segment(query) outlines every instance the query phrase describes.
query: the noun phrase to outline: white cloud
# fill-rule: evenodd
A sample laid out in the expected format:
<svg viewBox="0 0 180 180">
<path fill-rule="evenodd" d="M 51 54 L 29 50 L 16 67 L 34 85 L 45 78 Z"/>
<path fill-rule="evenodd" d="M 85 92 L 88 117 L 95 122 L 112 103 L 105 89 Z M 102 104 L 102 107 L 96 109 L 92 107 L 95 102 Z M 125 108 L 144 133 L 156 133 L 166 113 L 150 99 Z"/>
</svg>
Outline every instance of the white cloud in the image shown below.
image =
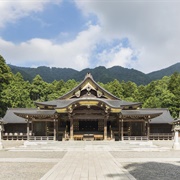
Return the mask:
<svg viewBox="0 0 180 180">
<path fill-rule="evenodd" d="M 124 67 L 129 66 L 129 62 L 130 63 L 133 56 L 133 50 L 129 48 L 123 48 L 120 43 L 119 45 L 116 46 L 110 49 L 106 49 L 102 51 L 104 52 L 98 54 L 97 57 L 98 61 L 99 59 L 99 64 L 97 65 L 103 65 L 107 67 L 108 68 L 114 66 L 120 66 Z"/>
<path fill-rule="evenodd" d="M 94 45 L 101 35 L 100 34 L 100 30 L 101 30 L 99 26 L 94 26 L 90 25 L 88 29 L 79 33 L 76 38 L 72 41 L 61 44 L 53 43 L 53 41 L 46 39 L 32 39 L 26 42 L 23 42 L 19 44 L 15 44 L 11 42 L 6 41 L 1 38 L 0 41 L 0 47 L 1 51 L 0 54 L 3 55 L 7 63 L 18 65 L 23 64 L 29 66 L 29 62 L 33 67 L 37 64 L 46 65 L 53 67 L 69 67 L 80 70 L 89 66 L 90 66 L 89 61 L 89 57 L 93 49 Z"/>
<path fill-rule="evenodd" d="M 16 0 L 12 1 L 8 0 L 1 0 L 0 5 L 0 28 L 5 27 L 7 23 L 14 23 L 19 19 L 25 16 L 28 16 L 30 13 L 35 12 L 43 11 L 44 7 L 50 3 L 53 4 L 59 3 L 63 0 L 52 0 L 54 1 L 48 0 L 33 0 L 29 1 L 25 0 Z"/>
<path fill-rule="evenodd" d="M 145 72 L 161 69 L 180 61 L 180 53 L 179 49 L 180 41 L 180 10 L 180 1 L 153 1 L 149 0 L 145 1 L 112 1 L 108 0 L 104 1 L 80 1 L 76 0 L 77 5 L 85 14 L 92 13 L 96 14 L 100 22 L 102 29 L 102 34 L 107 38 L 117 38 L 128 37 L 133 47 L 138 51 L 140 51 L 140 54 L 136 63 L 134 61 L 134 68 L 138 69 Z"/>
<path fill-rule="evenodd" d="M 91 67 L 97 65 L 102 65 L 109 67 L 117 65 L 134 68 L 146 72 L 161 69 L 179 61 L 180 57 L 180 52 L 178 48 L 180 43 L 180 10 L 179 12 L 180 2 L 160 1 L 153 1 L 149 0 L 145 1 L 112 1 L 108 0 L 104 1 L 81 1 L 77 0 L 76 4 L 86 16 L 90 13 L 92 13 L 98 17 L 98 25 L 92 25 L 89 19 L 86 25 L 87 29 L 81 32 L 72 40 L 68 42 L 58 41 L 58 37 L 52 40 L 48 39 L 42 39 L 38 38 L 16 44 L 12 42 L 4 40 L 2 36 L 0 40 L 0 47 L 1 53 L 8 63 L 19 65 L 29 64 L 34 65 L 46 65 L 58 67 L 69 67 L 80 70 L 87 67 Z M 34 12 L 43 11 L 48 4 L 53 3 L 59 3 L 63 0 L 43 0 L 34 0 L 30 1 L 24 0 L 19 0 L 15 1 L 0 1 L 0 28 L 5 27 L 7 23 L 12 23 L 25 16 L 29 16 Z M 125 37 L 129 39 L 131 46 L 126 48 L 119 45 L 104 48 L 101 52 L 94 51 L 100 42 L 111 43 L 115 39 L 121 39 Z M 69 32 L 59 32 L 59 35 L 64 37 L 68 35 Z M 96 56 L 97 62 L 91 64 L 91 58 Z M 137 60 L 132 60 L 135 55 Z"/>
</svg>

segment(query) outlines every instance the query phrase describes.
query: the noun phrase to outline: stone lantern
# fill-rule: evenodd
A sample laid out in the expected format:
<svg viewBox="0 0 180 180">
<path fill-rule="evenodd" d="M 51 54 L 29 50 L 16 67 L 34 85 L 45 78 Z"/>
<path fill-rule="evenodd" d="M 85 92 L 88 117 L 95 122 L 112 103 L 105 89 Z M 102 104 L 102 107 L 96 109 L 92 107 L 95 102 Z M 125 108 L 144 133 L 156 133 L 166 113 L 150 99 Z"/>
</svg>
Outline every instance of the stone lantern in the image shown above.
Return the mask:
<svg viewBox="0 0 180 180">
<path fill-rule="evenodd" d="M 2 118 L 0 120 L 0 149 L 3 149 L 2 140 L 2 131 L 4 131 L 4 122 Z"/>
<path fill-rule="evenodd" d="M 179 138 L 180 124 L 180 119 L 178 119 L 174 121 L 173 124 L 173 129 L 172 129 L 174 132 L 174 140 L 173 149 L 176 149 L 174 150 L 179 149 L 180 149 Z"/>
</svg>

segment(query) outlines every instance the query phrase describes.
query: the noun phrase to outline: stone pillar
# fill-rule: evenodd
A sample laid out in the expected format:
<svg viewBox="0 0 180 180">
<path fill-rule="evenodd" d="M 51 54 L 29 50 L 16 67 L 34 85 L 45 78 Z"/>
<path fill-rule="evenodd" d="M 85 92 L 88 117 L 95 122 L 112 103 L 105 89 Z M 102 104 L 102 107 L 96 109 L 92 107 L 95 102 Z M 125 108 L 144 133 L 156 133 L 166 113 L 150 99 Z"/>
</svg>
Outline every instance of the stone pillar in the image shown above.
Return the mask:
<svg viewBox="0 0 180 180">
<path fill-rule="evenodd" d="M 73 128 L 73 119 L 74 118 L 70 117 L 70 140 L 71 140 L 75 139 L 73 137 L 74 126 Z"/>
<path fill-rule="evenodd" d="M 176 149 L 174 150 L 179 149 L 180 149 L 179 138 L 179 132 L 176 130 L 175 129 L 174 136 L 174 140 L 173 149 Z"/>
<path fill-rule="evenodd" d="M 124 140 L 123 135 L 123 130 L 124 132 L 123 127 L 123 118 L 121 121 L 121 141 L 123 141 Z"/>
<path fill-rule="evenodd" d="M 54 119 L 54 141 L 56 141 L 56 119 Z"/>
<path fill-rule="evenodd" d="M 104 140 L 107 140 L 107 117 L 105 117 L 104 122 Z"/>
</svg>

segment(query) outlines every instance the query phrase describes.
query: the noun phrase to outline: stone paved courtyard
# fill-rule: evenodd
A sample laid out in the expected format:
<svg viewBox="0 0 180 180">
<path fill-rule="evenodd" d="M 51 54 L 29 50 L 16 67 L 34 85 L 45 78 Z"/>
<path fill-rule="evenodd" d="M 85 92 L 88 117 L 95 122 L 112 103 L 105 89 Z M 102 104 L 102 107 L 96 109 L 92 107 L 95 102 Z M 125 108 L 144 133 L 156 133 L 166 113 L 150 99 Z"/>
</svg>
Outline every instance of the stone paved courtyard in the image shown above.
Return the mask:
<svg viewBox="0 0 180 180">
<path fill-rule="evenodd" d="M 74 180 L 89 179 L 114 179 L 125 180 L 129 179 L 146 180 L 161 180 L 168 179 L 180 180 L 180 151 L 175 151 L 171 149 L 173 141 L 155 141 L 152 143 L 140 142 L 142 143 L 126 142 L 100 141 L 80 141 L 52 142 L 40 144 L 29 144 L 23 145 L 24 141 L 3 141 L 4 149 L 0 151 L 0 164 L 1 168 L 0 175 L 0 179 L 5 180 L 12 180 L 16 179 L 21 180 L 34 180 L 39 179 L 46 180 L 44 179 L 53 180 L 55 179 L 60 180 L 66 180 L 70 179 Z"/>
</svg>

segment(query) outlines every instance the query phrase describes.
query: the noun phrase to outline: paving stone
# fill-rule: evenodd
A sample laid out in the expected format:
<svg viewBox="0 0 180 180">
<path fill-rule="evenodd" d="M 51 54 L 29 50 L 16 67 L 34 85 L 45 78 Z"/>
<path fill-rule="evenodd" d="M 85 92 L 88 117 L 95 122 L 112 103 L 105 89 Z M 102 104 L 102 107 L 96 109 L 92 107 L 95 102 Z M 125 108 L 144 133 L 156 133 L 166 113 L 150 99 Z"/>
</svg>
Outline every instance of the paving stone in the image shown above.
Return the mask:
<svg viewBox="0 0 180 180">
<path fill-rule="evenodd" d="M 6 180 L 23 179 L 24 176 L 29 170 L 28 166 L 33 163 L 39 165 L 39 169 L 34 168 L 32 176 L 27 177 L 26 180 L 35 179 L 40 179 L 38 171 L 45 172 L 47 173 L 41 176 L 41 180 L 79 180 L 84 179 L 88 180 L 92 179 L 101 180 L 109 179 L 116 180 L 135 180 L 135 178 L 143 180 L 147 178 L 147 174 L 150 174 L 149 179 L 168 179 L 166 180 L 172 179 L 179 180 L 180 175 L 179 171 L 180 165 L 180 152 L 171 150 L 171 146 L 166 146 L 166 143 L 162 142 L 159 145 L 157 141 L 154 146 L 152 143 L 139 143 L 102 141 L 74 141 L 69 142 L 54 142 L 36 145 L 20 146 L 13 147 L 11 146 L 0 152 L 0 165 L 5 168 L 6 166 L 10 168 L 16 165 L 16 163 L 18 168 L 21 164 L 27 165 L 20 170 L 18 173 L 12 172 L 13 176 L 6 176 L 6 171 L 2 169 L 0 173 L 0 179 L 4 179 L 1 177 L 6 177 Z M 43 164 L 51 164 L 50 169 L 43 170 Z M 168 169 L 172 170 L 168 173 Z M 157 176 L 155 177 L 152 172 Z"/>
</svg>

